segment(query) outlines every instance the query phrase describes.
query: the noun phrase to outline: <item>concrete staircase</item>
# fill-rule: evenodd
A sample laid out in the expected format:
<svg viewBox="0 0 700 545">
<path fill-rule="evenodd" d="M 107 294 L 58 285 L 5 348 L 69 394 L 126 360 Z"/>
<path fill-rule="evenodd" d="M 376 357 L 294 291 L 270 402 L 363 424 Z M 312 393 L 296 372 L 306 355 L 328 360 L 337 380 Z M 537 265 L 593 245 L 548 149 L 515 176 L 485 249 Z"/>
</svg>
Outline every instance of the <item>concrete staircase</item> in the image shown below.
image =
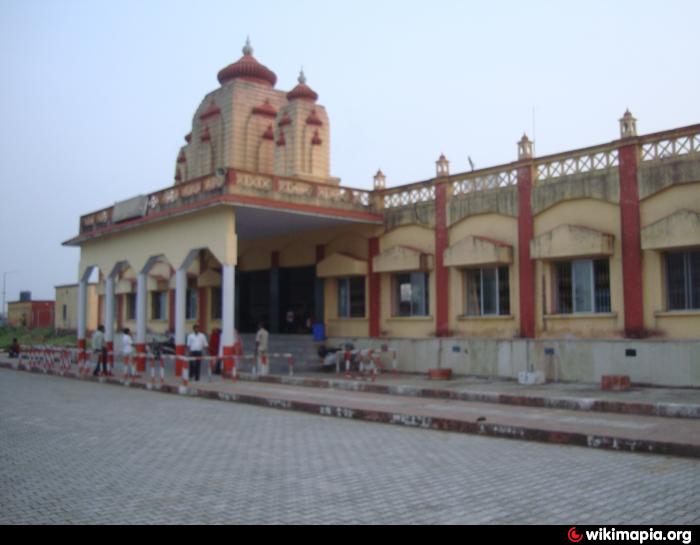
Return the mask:
<svg viewBox="0 0 700 545">
<path fill-rule="evenodd" d="M 311 335 L 304 335 L 270 334 L 269 343 L 269 350 L 270 354 L 279 353 L 290 353 L 294 356 L 295 372 L 318 370 L 320 366 L 320 359 L 318 355 L 318 343 L 314 342 Z M 277 374 L 286 374 L 288 370 L 288 361 L 284 358 L 271 358 L 271 372 Z M 240 334 L 245 354 L 253 354 L 255 350 L 255 334 Z M 250 369 L 250 361 L 246 361 L 241 368 L 244 372 Z"/>
</svg>

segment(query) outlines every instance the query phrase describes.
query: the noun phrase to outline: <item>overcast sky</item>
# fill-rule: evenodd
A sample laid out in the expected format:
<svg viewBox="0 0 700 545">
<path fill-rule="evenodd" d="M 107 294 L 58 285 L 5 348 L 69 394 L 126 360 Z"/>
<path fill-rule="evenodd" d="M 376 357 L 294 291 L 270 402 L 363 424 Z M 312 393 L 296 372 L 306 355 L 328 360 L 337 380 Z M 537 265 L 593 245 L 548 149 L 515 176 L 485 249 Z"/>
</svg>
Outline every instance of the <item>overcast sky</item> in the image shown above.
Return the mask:
<svg viewBox="0 0 700 545">
<path fill-rule="evenodd" d="M 480 169 L 516 159 L 516 143 L 525 131 L 533 134 L 533 108 L 536 121 L 536 153 L 542 155 L 606 142 L 618 138 L 618 120 L 628 106 L 638 119 L 641 134 L 700 123 L 700 1 L 546 1 L 322 1 L 30 0 L 0 0 L 0 272 L 17 271 L 7 275 L 7 300 L 16 300 L 20 290 L 32 290 L 34 298 L 54 298 L 54 285 L 76 282 L 79 253 L 60 244 L 77 234 L 79 215 L 172 184 L 175 160 L 196 108 L 206 93 L 218 87 L 217 71 L 240 58 L 246 36 L 250 35 L 256 58 L 278 74 L 278 89 L 291 90 L 301 67 L 331 117 L 331 171 L 347 185 L 369 188 L 376 169 L 381 166 L 392 186 L 433 177 L 438 154 L 446 153 L 454 172 L 468 170 L 468 155 Z"/>
</svg>

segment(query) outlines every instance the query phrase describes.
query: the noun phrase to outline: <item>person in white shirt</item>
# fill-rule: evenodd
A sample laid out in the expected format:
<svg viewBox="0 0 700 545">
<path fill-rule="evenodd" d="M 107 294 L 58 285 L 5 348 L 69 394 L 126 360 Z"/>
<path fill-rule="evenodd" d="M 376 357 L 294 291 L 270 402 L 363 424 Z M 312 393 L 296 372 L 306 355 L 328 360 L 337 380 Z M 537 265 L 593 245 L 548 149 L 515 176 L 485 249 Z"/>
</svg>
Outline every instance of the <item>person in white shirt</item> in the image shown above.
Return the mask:
<svg viewBox="0 0 700 545">
<path fill-rule="evenodd" d="M 264 324 L 260 322 L 258 331 L 256 335 L 256 345 L 257 367 L 261 376 L 266 376 L 269 372 L 268 345 L 269 341 L 269 333 L 265 328 Z"/>
<path fill-rule="evenodd" d="M 196 358 L 189 361 L 189 371 L 190 379 L 196 381 L 200 381 L 201 364 L 201 360 L 204 350 L 208 348 L 208 344 L 206 336 L 200 332 L 199 325 L 195 324 L 193 328 L 193 333 L 188 334 L 187 342 L 187 346 L 190 358 Z"/>
<path fill-rule="evenodd" d="M 121 340 L 122 346 L 121 350 L 123 361 L 125 378 L 129 376 L 129 368 L 131 365 L 131 376 L 135 376 L 135 368 L 133 358 L 134 347 L 133 346 L 133 341 L 130 330 L 127 327 L 123 332 Z"/>
</svg>

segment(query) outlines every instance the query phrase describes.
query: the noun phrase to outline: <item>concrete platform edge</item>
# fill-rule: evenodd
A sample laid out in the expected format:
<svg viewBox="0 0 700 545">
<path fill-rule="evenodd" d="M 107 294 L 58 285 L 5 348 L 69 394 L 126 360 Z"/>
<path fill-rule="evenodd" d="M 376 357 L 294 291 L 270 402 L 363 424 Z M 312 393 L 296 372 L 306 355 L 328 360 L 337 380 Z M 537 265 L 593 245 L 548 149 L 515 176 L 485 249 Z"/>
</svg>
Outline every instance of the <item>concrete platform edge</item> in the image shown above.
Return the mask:
<svg viewBox="0 0 700 545">
<path fill-rule="evenodd" d="M 73 372 L 48 371 L 2 362 L 0 368 L 116 386 L 122 386 L 156 392 L 190 396 L 204 399 L 240 403 L 281 410 L 289 410 L 322 416 L 396 425 L 429 430 L 478 435 L 498 438 L 515 439 L 562 445 L 568 445 L 625 452 L 700 458 L 700 447 L 693 445 L 646 440 L 634 440 L 605 436 L 598 436 L 572 432 L 563 432 L 513 426 L 499 425 L 444 418 L 440 418 L 394 413 L 389 411 L 363 410 L 319 403 L 293 401 L 264 396 L 243 395 L 209 390 L 200 390 L 190 387 L 183 392 L 181 387 L 172 385 L 156 386 L 141 382 L 125 382 L 116 378 L 104 378 L 88 376 L 81 376 Z"/>
</svg>

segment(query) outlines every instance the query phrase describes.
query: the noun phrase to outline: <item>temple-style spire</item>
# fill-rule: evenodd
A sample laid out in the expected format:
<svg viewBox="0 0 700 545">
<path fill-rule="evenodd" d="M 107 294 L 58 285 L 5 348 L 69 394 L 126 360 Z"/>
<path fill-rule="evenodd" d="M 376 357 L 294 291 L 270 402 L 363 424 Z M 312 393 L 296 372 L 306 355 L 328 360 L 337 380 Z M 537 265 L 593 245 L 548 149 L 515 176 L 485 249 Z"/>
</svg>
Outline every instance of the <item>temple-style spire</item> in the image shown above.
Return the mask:
<svg viewBox="0 0 700 545">
<path fill-rule="evenodd" d="M 306 100 L 314 102 L 318 99 L 318 94 L 307 85 L 307 79 L 302 66 L 298 79 L 298 84 L 287 96 L 290 101 L 300 99 Z"/>
<path fill-rule="evenodd" d="M 251 45 L 249 35 L 246 40 L 246 43 L 242 50 L 243 54 L 248 56 L 252 56 L 254 51 Z"/>
</svg>

